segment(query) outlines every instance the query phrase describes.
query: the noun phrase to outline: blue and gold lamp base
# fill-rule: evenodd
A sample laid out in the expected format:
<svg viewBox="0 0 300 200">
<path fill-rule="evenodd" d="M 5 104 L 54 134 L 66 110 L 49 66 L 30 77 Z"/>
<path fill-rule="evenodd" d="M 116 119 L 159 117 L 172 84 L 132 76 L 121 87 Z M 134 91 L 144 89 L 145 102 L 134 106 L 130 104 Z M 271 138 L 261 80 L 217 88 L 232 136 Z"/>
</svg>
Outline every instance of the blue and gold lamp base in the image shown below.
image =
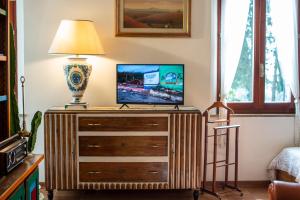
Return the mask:
<svg viewBox="0 0 300 200">
<path fill-rule="evenodd" d="M 68 87 L 72 94 L 72 101 L 68 104 L 65 105 L 65 108 L 72 107 L 80 107 L 87 108 L 88 104 L 86 102 L 82 102 L 81 100 L 83 96 L 87 86 L 90 75 L 92 71 L 92 65 L 88 64 L 86 58 L 69 58 L 69 63 L 64 66 L 64 71 L 67 82 Z"/>
</svg>

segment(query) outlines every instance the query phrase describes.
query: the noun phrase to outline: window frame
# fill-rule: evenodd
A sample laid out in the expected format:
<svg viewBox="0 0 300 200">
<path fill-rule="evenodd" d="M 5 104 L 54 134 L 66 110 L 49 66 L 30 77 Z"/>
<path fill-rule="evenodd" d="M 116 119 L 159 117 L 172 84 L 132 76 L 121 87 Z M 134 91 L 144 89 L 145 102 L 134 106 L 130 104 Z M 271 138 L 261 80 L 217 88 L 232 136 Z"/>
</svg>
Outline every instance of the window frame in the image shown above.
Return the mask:
<svg viewBox="0 0 300 200">
<path fill-rule="evenodd" d="M 264 103 L 265 95 L 265 76 L 260 78 L 260 63 L 265 63 L 265 59 L 266 21 L 266 0 L 254 0 L 255 5 L 254 8 L 255 15 L 254 18 L 255 22 L 254 23 L 254 69 L 253 102 L 249 103 L 228 103 L 228 106 L 232 108 L 236 113 L 241 114 L 290 114 L 295 113 L 294 98 L 291 94 L 291 102 L 285 103 Z M 218 17 L 217 32 L 217 83 L 217 101 L 221 101 L 221 35 L 221 22 L 222 10 L 221 8 L 222 4 L 222 0 L 217 0 L 217 13 Z M 298 27 L 300 26 L 300 2 L 298 5 Z M 298 57 L 300 62 L 300 51 L 298 51 Z M 300 41 L 298 36 L 298 47 L 300 45 Z M 298 65 L 299 71 L 299 78 L 300 76 L 300 69 Z M 300 34 L 299 27 L 298 29 L 298 35 Z"/>
</svg>

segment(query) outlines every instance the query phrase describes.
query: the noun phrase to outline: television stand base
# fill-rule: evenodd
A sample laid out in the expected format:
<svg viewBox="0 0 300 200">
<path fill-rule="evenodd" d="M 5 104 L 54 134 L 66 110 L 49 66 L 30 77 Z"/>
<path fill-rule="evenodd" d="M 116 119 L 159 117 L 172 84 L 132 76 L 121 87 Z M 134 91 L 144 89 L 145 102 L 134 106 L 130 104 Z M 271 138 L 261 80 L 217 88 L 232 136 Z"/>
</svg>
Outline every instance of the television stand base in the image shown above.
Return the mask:
<svg viewBox="0 0 300 200">
<path fill-rule="evenodd" d="M 126 104 L 123 104 L 119 109 L 125 108 L 124 107 L 128 108 L 130 107 Z"/>
<path fill-rule="evenodd" d="M 174 109 L 179 110 L 179 105 L 175 105 Z"/>
</svg>

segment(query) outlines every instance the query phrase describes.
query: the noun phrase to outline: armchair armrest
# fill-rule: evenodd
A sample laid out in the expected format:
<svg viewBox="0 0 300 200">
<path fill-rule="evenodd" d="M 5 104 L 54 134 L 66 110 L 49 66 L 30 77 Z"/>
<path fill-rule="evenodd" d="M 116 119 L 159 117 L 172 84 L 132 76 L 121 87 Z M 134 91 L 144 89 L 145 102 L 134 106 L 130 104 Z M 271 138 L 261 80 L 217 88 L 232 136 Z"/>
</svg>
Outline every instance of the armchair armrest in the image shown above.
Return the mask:
<svg viewBox="0 0 300 200">
<path fill-rule="evenodd" d="M 269 185 L 269 199 L 272 200 L 299 200 L 300 198 L 300 184 L 296 183 L 285 182 L 279 181 L 275 181 Z"/>
</svg>

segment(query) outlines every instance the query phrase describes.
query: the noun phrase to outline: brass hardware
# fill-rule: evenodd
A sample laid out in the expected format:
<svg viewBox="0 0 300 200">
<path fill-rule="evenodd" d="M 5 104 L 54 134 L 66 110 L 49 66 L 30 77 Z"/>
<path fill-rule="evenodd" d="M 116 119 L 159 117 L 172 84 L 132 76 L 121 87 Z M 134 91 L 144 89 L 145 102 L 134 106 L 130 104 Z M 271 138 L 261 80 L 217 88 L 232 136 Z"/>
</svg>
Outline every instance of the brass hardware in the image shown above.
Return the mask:
<svg viewBox="0 0 300 200">
<path fill-rule="evenodd" d="M 159 148 L 161 146 L 157 145 L 153 145 L 150 147 L 155 148 Z"/>
<path fill-rule="evenodd" d="M 155 123 L 150 123 L 145 125 L 149 126 L 159 126 L 159 124 Z"/>
<path fill-rule="evenodd" d="M 97 145 L 88 145 L 88 148 L 101 148 L 103 146 Z"/>
<path fill-rule="evenodd" d="M 89 123 L 88 126 L 102 126 L 102 124 L 98 123 Z"/>
<path fill-rule="evenodd" d="M 87 173 L 92 175 L 96 174 L 101 174 L 103 172 L 97 171 L 91 171 Z"/>
<path fill-rule="evenodd" d="M 32 134 L 32 133 L 28 131 L 26 127 L 25 114 L 25 103 L 24 92 L 24 88 L 25 80 L 26 80 L 24 76 L 21 76 L 20 80 L 22 89 L 22 113 L 23 111 L 22 116 L 22 130 L 21 130 L 17 133 L 22 137 L 27 137 L 29 138 Z"/>
<path fill-rule="evenodd" d="M 149 173 L 154 174 L 159 174 L 159 172 L 157 171 L 149 171 Z"/>
<path fill-rule="evenodd" d="M 264 78 L 265 74 L 265 66 L 262 62 L 260 65 L 260 68 L 259 72 L 260 78 Z"/>
</svg>

